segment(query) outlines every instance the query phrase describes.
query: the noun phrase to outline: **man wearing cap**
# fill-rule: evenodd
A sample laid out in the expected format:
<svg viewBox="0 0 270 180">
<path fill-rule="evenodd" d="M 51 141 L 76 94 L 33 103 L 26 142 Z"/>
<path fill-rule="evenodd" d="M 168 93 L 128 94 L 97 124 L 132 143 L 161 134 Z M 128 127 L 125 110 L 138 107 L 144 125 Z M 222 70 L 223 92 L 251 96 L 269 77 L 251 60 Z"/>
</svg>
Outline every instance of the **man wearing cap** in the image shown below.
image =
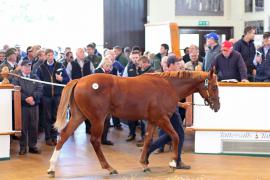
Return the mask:
<svg viewBox="0 0 270 180">
<path fill-rule="evenodd" d="M 211 33 L 210 33 L 205 36 L 206 40 L 206 43 L 209 49 L 208 50 L 206 53 L 205 58 L 203 62 L 203 63 L 202 67 L 203 71 L 209 71 L 212 63 L 214 59 L 220 52 L 220 45 L 218 43 L 219 38 L 217 34 L 213 32 Z"/>
<path fill-rule="evenodd" d="M 22 134 L 20 140 L 20 150 L 19 155 L 23 155 L 27 153 L 27 145 L 29 148 L 29 153 L 40 154 L 40 150 L 37 148 L 38 126 L 38 119 L 39 115 L 38 108 L 39 103 L 42 96 L 42 84 L 34 82 L 19 78 L 15 77 L 12 84 L 16 85 L 21 86 L 21 91 L 22 113 Z M 31 73 L 31 62 L 27 60 L 26 60 L 21 63 L 21 71 L 18 73 L 23 77 L 25 77 L 33 79 L 37 79 L 39 78 L 35 75 Z"/>
<path fill-rule="evenodd" d="M 15 48 L 10 48 L 6 51 L 5 56 L 6 56 L 6 60 L 4 60 L 4 61 L 0 66 L 0 72 L 1 72 L 3 67 L 7 66 L 10 72 L 11 70 L 13 73 L 17 73 L 17 72 L 20 68 L 20 66 L 17 66 L 16 59 L 17 61 L 16 50 Z M 13 77 L 11 76 L 10 75 L 8 79 L 11 81 Z M 0 75 L 0 81 L 2 80 L 1 77 L 2 78 Z"/>
<path fill-rule="evenodd" d="M 233 49 L 233 45 L 230 41 L 226 41 L 222 43 L 222 47 L 221 48 L 222 52 L 218 55 L 217 55 L 212 64 L 212 67 L 215 68 L 218 76 L 219 80 L 236 79 L 236 80 L 244 82 L 248 82 L 247 77 L 247 69 L 245 65 L 244 61 L 240 53 L 234 50 Z"/>
<path fill-rule="evenodd" d="M 255 59 L 256 49 L 254 44 L 254 40 L 256 32 L 256 27 L 252 26 L 246 26 L 244 30 L 244 34 L 240 40 L 235 43 L 233 49 L 239 52 L 242 56 L 247 68 L 247 72 L 249 81 L 254 81 L 255 67 L 253 63 L 254 57 Z"/>
</svg>

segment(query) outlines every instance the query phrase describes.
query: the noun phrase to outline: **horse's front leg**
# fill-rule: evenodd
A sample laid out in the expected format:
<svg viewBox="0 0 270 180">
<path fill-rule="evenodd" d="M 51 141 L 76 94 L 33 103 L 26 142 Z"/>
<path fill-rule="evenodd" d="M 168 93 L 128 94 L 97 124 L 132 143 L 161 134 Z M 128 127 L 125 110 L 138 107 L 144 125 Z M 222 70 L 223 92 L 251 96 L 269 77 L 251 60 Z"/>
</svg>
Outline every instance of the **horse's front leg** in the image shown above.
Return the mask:
<svg viewBox="0 0 270 180">
<path fill-rule="evenodd" d="M 148 168 L 149 160 L 148 162 L 149 157 L 149 153 L 148 152 L 149 146 L 151 142 L 155 128 L 156 127 L 152 124 L 154 123 L 148 122 L 147 129 L 147 133 L 146 131 L 145 137 L 143 149 L 141 153 L 140 159 L 140 163 L 141 163 L 143 167 L 143 171 L 146 172 L 151 170 Z"/>
<path fill-rule="evenodd" d="M 105 118 L 104 117 L 103 121 L 99 119 L 91 119 L 91 139 L 90 137 L 91 144 L 92 144 L 98 158 L 103 169 L 107 169 L 110 173 L 111 174 L 118 174 L 118 172 L 113 168 L 112 168 L 106 160 L 104 155 L 101 149 L 101 138 L 103 131 Z"/>
</svg>

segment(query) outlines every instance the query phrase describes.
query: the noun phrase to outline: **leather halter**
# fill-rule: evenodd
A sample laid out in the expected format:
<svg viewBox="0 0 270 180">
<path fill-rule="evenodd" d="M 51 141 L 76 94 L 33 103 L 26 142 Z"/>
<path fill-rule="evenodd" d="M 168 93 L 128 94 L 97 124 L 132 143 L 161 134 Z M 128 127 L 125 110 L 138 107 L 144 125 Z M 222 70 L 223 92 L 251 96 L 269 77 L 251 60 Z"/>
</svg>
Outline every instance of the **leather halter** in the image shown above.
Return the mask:
<svg viewBox="0 0 270 180">
<path fill-rule="evenodd" d="M 207 106 L 211 105 L 212 106 L 213 105 L 215 101 L 219 100 L 219 97 L 210 97 L 210 94 L 208 89 L 209 87 L 209 80 L 207 77 L 204 82 L 204 88 L 206 92 L 207 96 L 208 97 L 204 98 L 204 104 Z"/>
</svg>

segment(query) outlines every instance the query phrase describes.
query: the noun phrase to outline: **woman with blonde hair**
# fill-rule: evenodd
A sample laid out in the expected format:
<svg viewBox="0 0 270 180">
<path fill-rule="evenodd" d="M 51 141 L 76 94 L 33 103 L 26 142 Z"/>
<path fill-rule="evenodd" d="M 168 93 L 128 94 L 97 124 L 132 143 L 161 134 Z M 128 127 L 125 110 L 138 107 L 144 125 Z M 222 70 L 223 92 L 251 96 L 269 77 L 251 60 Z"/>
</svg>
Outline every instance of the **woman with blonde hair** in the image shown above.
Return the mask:
<svg viewBox="0 0 270 180">
<path fill-rule="evenodd" d="M 110 73 L 112 69 L 112 63 L 111 59 L 107 58 L 109 57 L 104 57 L 106 58 L 103 58 L 99 65 L 98 66 L 98 67 L 95 71 L 95 73 Z"/>
</svg>

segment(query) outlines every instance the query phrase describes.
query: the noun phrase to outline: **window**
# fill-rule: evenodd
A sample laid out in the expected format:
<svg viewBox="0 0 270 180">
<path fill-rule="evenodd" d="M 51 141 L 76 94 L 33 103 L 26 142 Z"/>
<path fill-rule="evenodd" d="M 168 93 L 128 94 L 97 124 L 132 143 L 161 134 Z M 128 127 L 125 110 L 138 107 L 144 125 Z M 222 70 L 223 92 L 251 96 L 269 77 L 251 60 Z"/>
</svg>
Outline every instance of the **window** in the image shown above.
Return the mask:
<svg viewBox="0 0 270 180">
<path fill-rule="evenodd" d="M 245 23 L 245 27 L 248 26 L 255 26 L 256 28 L 256 34 L 263 34 L 264 32 L 264 21 L 262 20 L 258 20 L 260 21 L 246 21 Z"/>
<path fill-rule="evenodd" d="M 255 11 L 264 11 L 264 0 L 255 0 Z"/>
<path fill-rule="evenodd" d="M 252 12 L 253 8 L 253 0 L 245 0 L 245 12 Z"/>
<path fill-rule="evenodd" d="M 224 0 L 175 0 L 175 14 L 181 16 L 223 16 L 224 14 Z"/>
</svg>

